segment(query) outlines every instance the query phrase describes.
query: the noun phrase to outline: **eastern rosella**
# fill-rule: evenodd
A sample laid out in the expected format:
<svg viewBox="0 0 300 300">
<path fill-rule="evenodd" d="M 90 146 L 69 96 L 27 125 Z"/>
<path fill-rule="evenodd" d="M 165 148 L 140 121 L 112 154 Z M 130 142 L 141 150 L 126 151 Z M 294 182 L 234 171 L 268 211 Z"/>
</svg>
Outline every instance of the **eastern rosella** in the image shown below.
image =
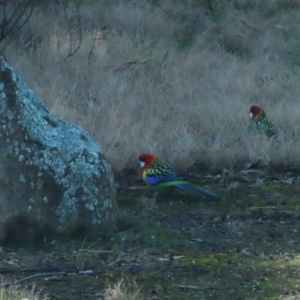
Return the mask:
<svg viewBox="0 0 300 300">
<path fill-rule="evenodd" d="M 267 137 L 271 137 L 276 135 L 276 131 L 275 128 L 271 122 L 267 119 L 266 114 L 263 109 L 262 109 L 258 106 L 254 105 L 250 107 L 250 117 L 251 121 L 249 125 L 248 126 L 248 133 L 252 133 L 255 132 L 266 135 Z"/>
<path fill-rule="evenodd" d="M 180 176 L 172 167 L 159 161 L 154 155 L 150 154 L 143 154 L 139 156 L 139 161 L 141 169 L 143 179 L 147 185 L 151 187 L 157 191 L 161 191 L 167 189 L 171 187 L 176 187 L 183 190 L 193 193 L 197 194 L 201 194 L 220 201 L 221 197 L 202 188 L 192 184 L 188 182 L 185 178 Z"/>
</svg>

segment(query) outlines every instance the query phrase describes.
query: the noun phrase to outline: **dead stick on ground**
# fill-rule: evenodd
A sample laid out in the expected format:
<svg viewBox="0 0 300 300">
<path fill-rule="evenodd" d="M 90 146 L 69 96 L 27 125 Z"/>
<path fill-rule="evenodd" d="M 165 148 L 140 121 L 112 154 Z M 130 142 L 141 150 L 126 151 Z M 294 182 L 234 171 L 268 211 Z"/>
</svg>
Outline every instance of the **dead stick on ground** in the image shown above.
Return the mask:
<svg viewBox="0 0 300 300">
<path fill-rule="evenodd" d="M 21 282 L 35 278 L 41 277 L 54 276 L 60 276 L 68 274 L 65 272 L 56 272 L 54 273 L 42 273 L 29 276 L 26 277 L 21 279 L 5 283 L 4 282 L 4 286 L 6 286 L 20 283 Z"/>
<path fill-rule="evenodd" d="M 226 288 L 217 287 L 209 286 L 204 287 L 191 285 L 175 285 L 178 287 L 184 289 L 202 290 L 210 289 L 211 290 L 221 290 Z"/>
</svg>

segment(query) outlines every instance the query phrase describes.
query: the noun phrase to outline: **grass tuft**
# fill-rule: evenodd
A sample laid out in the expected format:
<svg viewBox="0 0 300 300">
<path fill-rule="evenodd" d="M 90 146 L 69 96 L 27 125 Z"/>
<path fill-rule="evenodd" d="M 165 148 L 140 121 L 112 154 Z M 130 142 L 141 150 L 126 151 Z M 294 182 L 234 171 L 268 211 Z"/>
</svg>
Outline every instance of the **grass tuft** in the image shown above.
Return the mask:
<svg viewBox="0 0 300 300">
<path fill-rule="evenodd" d="M 105 290 L 104 295 L 104 299 L 107 300 L 143 300 L 142 296 L 140 292 L 141 288 L 138 288 L 135 282 L 130 285 L 126 284 L 123 280 L 119 280 L 117 283 L 112 286 L 110 286 Z"/>
<path fill-rule="evenodd" d="M 45 299 L 45 298 L 41 296 L 39 292 L 37 292 L 34 285 L 30 288 L 28 289 L 24 288 L 20 288 L 20 287 L 15 285 L 11 285 L 7 287 L 4 287 L 3 284 L 0 288 L 0 300 L 14 300 L 18 299 L 23 300 L 41 300 Z"/>
</svg>

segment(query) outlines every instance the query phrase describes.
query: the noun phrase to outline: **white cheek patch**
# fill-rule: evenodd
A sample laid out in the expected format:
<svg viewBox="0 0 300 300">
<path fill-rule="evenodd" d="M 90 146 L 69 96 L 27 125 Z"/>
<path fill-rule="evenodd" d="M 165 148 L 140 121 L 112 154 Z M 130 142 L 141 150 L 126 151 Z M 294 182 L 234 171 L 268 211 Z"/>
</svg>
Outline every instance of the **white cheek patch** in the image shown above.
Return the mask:
<svg viewBox="0 0 300 300">
<path fill-rule="evenodd" d="M 249 115 L 250 117 L 251 120 L 253 117 L 253 113 L 251 111 Z"/>
<path fill-rule="evenodd" d="M 138 163 L 140 163 L 140 167 L 143 168 L 145 166 L 145 162 L 141 161 Z"/>
</svg>

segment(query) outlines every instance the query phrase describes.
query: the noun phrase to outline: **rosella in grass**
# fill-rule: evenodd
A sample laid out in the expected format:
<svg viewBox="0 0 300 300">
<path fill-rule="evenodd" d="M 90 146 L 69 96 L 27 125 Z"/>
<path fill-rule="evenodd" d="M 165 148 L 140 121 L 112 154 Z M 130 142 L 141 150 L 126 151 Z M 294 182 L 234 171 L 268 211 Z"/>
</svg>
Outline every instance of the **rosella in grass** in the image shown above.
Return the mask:
<svg viewBox="0 0 300 300">
<path fill-rule="evenodd" d="M 202 188 L 192 184 L 178 174 L 175 169 L 174 169 L 168 165 L 163 163 L 157 159 L 154 155 L 150 154 L 143 154 L 139 156 L 139 161 L 142 173 L 142 177 L 146 184 L 158 192 L 174 187 L 196 194 L 201 194 L 209 197 L 216 200 L 220 200 L 221 197 L 213 193 Z"/>
<path fill-rule="evenodd" d="M 274 126 L 273 125 L 267 118 L 266 114 L 263 109 L 258 106 L 254 105 L 250 107 L 250 117 L 251 121 L 248 127 L 248 133 L 251 133 L 255 132 L 266 135 L 267 137 L 271 138 L 271 137 L 276 135 L 276 131 Z"/>
</svg>

